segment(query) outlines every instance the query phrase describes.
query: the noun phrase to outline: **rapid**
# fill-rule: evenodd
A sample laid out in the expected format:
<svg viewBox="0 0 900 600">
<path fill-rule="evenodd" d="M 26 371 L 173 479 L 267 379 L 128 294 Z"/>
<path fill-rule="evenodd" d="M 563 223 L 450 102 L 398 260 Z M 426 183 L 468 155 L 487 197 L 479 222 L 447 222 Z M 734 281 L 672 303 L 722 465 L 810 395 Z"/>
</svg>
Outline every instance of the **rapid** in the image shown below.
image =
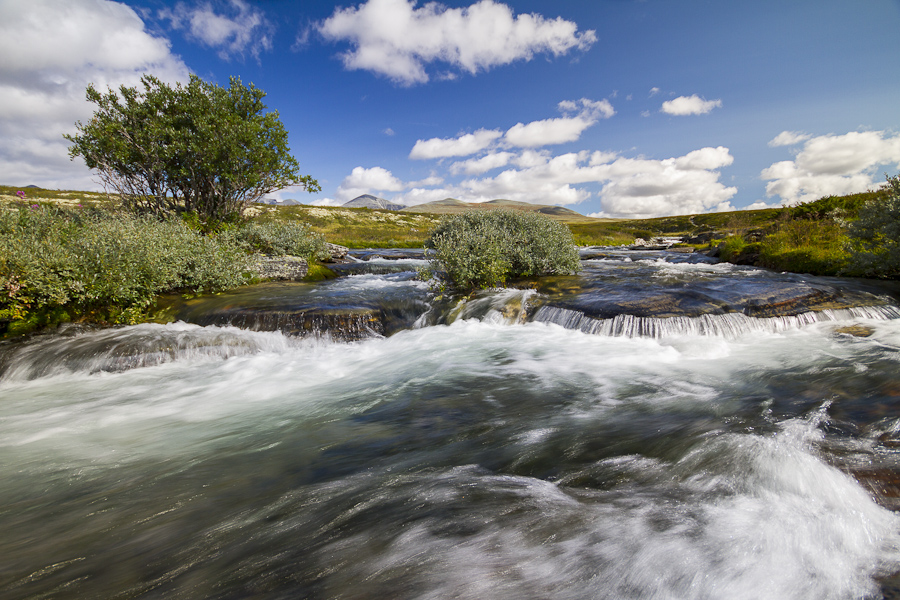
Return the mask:
<svg viewBox="0 0 900 600">
<path fill-rule="evenodd" d="M 337 279 L 315 284 L 272 284 L 183 304 L 178 322 L 105 329 L 67 329 L 0 346 L 0 598 L 622 599 L 805 599 L 900 598 L 900 313 L 897 289 L 886 284 L 775 273 L 669 252 L 623 252 L 600 249 L 584 253 L 584 272 L 461 299 L 441 297 L 415 275 L 420 258 L 365 253 Z"/>
</svg>

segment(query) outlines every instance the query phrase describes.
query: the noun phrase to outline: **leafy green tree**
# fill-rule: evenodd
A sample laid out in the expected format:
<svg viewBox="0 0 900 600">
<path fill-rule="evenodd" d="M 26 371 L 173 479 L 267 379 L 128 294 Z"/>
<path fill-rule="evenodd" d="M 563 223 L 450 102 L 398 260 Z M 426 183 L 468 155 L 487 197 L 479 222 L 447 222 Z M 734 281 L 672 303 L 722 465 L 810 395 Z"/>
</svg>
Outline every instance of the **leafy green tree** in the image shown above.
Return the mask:
<svg viewBox="0 0 900 600">
<path fill-rule="evenodd" d="M 577 272 L 580 267 L 579 257 L 571 232 L 566 225 L 536 213 L 507 210 L 491 210 L 465 213 L 444 219 L 430 235 L 425 247 L 435 250 L 431 257 L 432 269 L 443 277 L 453 286 L 460 289 L 486 288 L 501 285 L 509 279 L 554 274 L 567 274 Z"/>
<path fill-rule="evenodd" d="M 856 274 L 888 278 L 900 278 L 900 176 L 887 176 L 887 183 L 883 189 L 887 194 L 869 201 L 860 210 L 858 219 L 849 225 L 850 248 L 852 253 L 850 271 Z"/>
<path fill-rule="evenodd" d="M 240 217 L 248 205 L 272 191 L 299 184 L 310 192 L 320 191 L 319 183 L 309 175 L 299 175 L 299 165 L 289 152 L 287 133 L 276 111 L 267 112 L 263 100 L 265 93 L 252 85 L 248 87 L 232 76 L 227 89 L 192 76 L 189 84 L 170 86 L 151 76 L 142 77 L 142 89 L 125 86 L 102 95 L 92 84 L 87 89 L 87 99 L 98 107 L 88 123 L 77 122 L 77 134 L 64 136 L 73 144 L 69 150 L 70 158 L 82 157 L 90 168 L 95 169 L 106 190 L 118 193 L 129 208 L 160 215 L 183 211 L 195 211 L 205 222 L 218 223 Z"/>
</svg>

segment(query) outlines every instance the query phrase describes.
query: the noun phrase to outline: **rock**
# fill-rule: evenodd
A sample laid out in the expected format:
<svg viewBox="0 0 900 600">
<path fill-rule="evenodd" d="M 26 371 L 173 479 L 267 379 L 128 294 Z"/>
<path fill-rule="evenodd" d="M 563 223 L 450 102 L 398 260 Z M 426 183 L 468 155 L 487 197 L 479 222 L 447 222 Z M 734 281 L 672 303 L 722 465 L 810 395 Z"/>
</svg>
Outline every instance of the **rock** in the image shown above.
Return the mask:
<svg viewBox="0 0 900 600">
<path fill-rule="evenodd" d="M 329 260 L 325 262 L 336 262 L 345 261 L 350 250 L 346 247 L 331 243 L 326 243 L 327 248 L 331 255 Z"/>
<path fill-rule="evenodd" d="M 306 277 L 308 270 L 308 263 L 304 258 L 293 256 L 266 256 L 262 255 L 257 258 L 254 266 L 258 277 L 262 279 L 292 281 L 299 281 Z"/>
<path fill-rule="evenodd" d="M 874 329 L 865 325 L 857 324 L 840 327 L 835 329 L 836 333 L 849 335 L 857 337 L 869 337 L 874 333 Z"/>
</svg>

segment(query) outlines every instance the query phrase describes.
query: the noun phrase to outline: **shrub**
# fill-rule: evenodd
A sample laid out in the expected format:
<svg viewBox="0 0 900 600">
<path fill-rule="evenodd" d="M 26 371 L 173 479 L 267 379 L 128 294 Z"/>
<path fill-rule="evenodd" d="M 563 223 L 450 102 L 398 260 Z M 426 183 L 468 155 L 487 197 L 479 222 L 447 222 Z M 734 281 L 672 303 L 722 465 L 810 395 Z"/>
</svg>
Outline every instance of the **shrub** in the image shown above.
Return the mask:
<svg viewBox="0 0 900 600">
<path fill-rule="evenodd" d="M 581 267 L 571 231 L 563 224 L 536 213 L 506 210 L 472 212 L 445 218 L 431 234 L 425 245 L 434 251 L 431 259 L 432 269 L 442 275 L 450 285 L 460 289 L 486 288 L 500 285 L 513 278 L 576 272 Z"/>
<path fill-rule="evenodd" d="M 228 239 L 200 235 L 179 221 L 87 212 L 73 213 L 50 207 L 39 207 L 0 212 L 0 321 L 40 321 L 39 315 L 56 314 L 63 320 L 68 316 L 95 313 L 101 318 L 117 321 L 131 321 L 149 307 L 157 294 L 178 290 L 205 292 L 235 287 L 245 282 L 244 272 L 247 268 L 246 252 Z"/>
<path fill-rule="evenodd" d="M 765 267 L 779 270 L 824 275 L 835 275 L 840 273 L 846 264 L 845 237 L 840 225 L 831 219 L 817 220 L 798 219 L 783 222 L 775 232 L 765 237 L 760 244 L 760 264 Z"/>
<path fill-rule="evenodd" d="M 871 199 L 859 210 L 859 219 L 849 224 L 850 271 L 856 274 L 888 278 L 897 278 L 900 274 L 900 176 L 887 177 L 887 184 L 883 189 L 884 194 L 879 197 Z"/>
<path fill-rule="evenodd" d="M 747 243 L 742 236 L 734 235 L 726 238 L 721 242 L 720 249 L 720 258 L 725 261 L 732 261 L 738 257 L 746 246 Z"/>
<path fill-rule="evenodd" d="M 253 221 L 235 230 L 231 230 L 222 234 L 231 237 L 241 246 L 250 251 L 273 255 L 288 255 L 299 256 L 317 260 L 327 259 L 330 255 L 325 242 L 324 236 L 312 230 L 308 224 L 292 221 L 267 221 L 263 222 Z"/>
</svg>

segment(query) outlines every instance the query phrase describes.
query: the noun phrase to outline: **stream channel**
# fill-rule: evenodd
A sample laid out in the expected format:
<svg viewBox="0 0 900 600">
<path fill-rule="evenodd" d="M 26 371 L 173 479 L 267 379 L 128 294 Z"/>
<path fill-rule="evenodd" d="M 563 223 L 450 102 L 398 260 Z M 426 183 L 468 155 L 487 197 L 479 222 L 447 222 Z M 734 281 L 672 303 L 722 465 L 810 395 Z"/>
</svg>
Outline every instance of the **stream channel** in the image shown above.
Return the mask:
<svg viewBox="0 0 900 600">
<path fill-rule="evenodd" d="M 582 273 L 459 298 L 441 298 L 415 274 L 425 263 L 420 252 L 359 251 L 337 279 L 316 283 L 269 283 L 178 304 L 178 322 L 105 329 L 67 328 L 0 346 L 0 598 L 621 599 L 802 599 L 900 598 L 900 287 L 873 281 L 810 277 L 720 263 L 699 254 L 584 248 Z"/>
</svg>

